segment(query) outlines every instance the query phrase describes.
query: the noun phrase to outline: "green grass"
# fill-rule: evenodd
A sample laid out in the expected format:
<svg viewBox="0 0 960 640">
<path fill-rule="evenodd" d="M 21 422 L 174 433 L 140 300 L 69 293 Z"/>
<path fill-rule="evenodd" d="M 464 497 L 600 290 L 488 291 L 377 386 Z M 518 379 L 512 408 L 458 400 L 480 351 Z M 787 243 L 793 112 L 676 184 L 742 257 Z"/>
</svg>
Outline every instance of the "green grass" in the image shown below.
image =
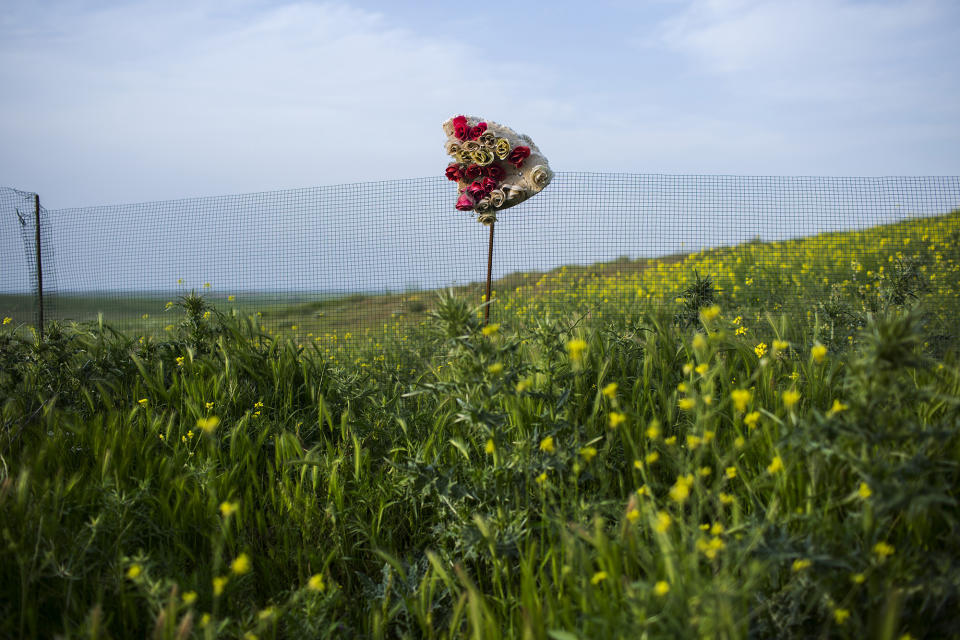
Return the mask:
<svg viewBox="0 0 960 640">
<path fill-rule="evenodd" d="M 957 323 L 959 272 L 953 257 L 927 261 L 937 292 L 893 267 L 869 286 L 840 287 L 826 300 L 821 270 L 792 271 L 800 314 L 775 311 L 781 294 L 746 291 L 736 299 L 718 263 L 749 251 L 759 264 L 779 261 L 775 246 L 753 245 L 701 257 L 699 277 L 676 266 L 684 282 L 658 281 L 666 299 L 661 306 L 621 304 L 616 295 L 633 295 L 646 270 L 599 264 L 596 291 L 585 286 L 572 301 L 561 285 L 574 269 L 527 277 L 504 300 L 518 303 L 483 331 L 474 297 L 455 292 L 427 296 L 400 330 L 349 343 L 333 358 L 323 342 L 271 336 L 258 318 L 188 295 L 173 309 L 174 329 L 153 336 L 119 332 L 101 324 L 48 327 L 44 342 L 16 321 L 0 326 L 0 637 L 302 638 L 307 637 L 444 638 L 664 638 L 955 637 L 960 591 L 960 365 Z M 347 302 L 332 300 L 296 312 L 316 312 Z"/>
</svg>

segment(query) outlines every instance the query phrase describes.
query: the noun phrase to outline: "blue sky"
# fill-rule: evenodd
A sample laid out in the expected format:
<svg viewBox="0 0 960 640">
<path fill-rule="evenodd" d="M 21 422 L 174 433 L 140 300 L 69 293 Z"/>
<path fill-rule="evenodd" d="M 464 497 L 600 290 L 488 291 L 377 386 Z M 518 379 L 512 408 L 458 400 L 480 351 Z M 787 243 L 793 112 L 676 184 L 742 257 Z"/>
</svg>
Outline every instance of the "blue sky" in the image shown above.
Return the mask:
<svg viewBox="0 0 960 640">
<path fill-rule="evenodd" d="M 960 4 L 954 0 L 864 1 L 658 0 L 530 3 L 376 2 L 37 2 L 6 0 L 0 20 L 0 185 L 39 192 L 47 208 L 155 200 L 434 175 L 446 166 L 440 122 L 457 113 L 486 116 L 532 136 L 558 171 L 767 175 L 960 175 L 960 74 L 955 43 L 960 42 Z"/>
</svg>

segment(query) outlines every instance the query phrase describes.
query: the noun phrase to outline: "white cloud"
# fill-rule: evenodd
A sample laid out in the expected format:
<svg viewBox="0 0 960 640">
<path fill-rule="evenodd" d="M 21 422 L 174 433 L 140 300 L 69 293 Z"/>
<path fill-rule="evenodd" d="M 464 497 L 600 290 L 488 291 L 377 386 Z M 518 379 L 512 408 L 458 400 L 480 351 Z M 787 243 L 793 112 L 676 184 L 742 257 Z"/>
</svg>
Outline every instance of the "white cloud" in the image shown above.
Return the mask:
<svg viewBox="0 0 960 640">
<path fill-rule="evenodd" d="M 79 163 L 110 167 L 95 191 L 76 181 L 71 185 L 81 201 L 108 186 L 111 200 L 155 198 L 430 175 L 445 162 L 439 123 L 465 106 L 479 113 L 504 113 L 532 123 L 535 115 L 564 113 L 568 108 L 545 94 L 553 74 L 535 61 L 506 64 L 461 38 L 428 38 L 391 26 L 387 17 L 342 5 L 301 3 L 267 8 L 249 7 L 241 15 L 220 14 L 213 3 L 170 9 L 168 3 L 145 3 L 58 18 L 49 15 L 33 48 L 28 37 L 0 46 L 0 83 L 17 88 L 0 102 L 0 133 L 23 148 L 27 162 L 63 183 Z M 46 148 L 42 158 L 30 155 L 30 140 Z M 37 190 L 44 185 L 19 183 Z"/>
</svg>

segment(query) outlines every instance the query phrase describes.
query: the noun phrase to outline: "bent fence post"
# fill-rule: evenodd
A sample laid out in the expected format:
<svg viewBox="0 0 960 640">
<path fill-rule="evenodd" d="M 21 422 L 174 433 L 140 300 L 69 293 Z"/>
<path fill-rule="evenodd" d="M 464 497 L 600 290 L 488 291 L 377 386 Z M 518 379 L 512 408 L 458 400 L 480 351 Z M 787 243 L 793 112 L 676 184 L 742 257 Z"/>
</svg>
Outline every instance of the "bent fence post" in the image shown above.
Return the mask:
<svg viewBox="0 0 960 640">
<path fill-rule="evenodd" d="M 35 243 L 37 286 L 38 310 L 38 326 L 40 339 L 42 340 L 44 336 L 44 313 L 43 290 L 42 267 L 40 207 L 39 195 L 34 193 L 35 225 Z"/>
</svg>

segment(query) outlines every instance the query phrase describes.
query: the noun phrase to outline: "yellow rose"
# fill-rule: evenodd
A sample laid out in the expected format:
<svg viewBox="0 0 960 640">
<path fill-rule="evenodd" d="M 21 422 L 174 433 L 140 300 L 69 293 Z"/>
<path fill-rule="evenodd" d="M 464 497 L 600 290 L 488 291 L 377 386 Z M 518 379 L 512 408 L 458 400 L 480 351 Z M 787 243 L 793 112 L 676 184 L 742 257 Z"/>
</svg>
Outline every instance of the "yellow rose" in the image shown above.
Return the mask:
<svg viewBox="0 0 960 640">
<path fill-rule="evenodd" d="M 496 143 L 496 137 L 491 131 L 487 131 L 478 137 L 478 141 L 481 145 L 487 148 L 494 148 Z"/>
<path fill-rule="evenodd" d="M 466 156 L 471 155 L 482 148 L 478 142 L 474 141 L 468 141 L 463 143 L 462 148 L 462 153 Z"/>
<path fill-rule="evenodd" d="M 501 160 L 506 159 L 511 150 L 511 146 L 506 138 L 496 138 L 494 145 L 496 156 Z"/>
<path fill-rule="evenodd" d="M 445 149 L 447 154 L 456 158 L 458 157 L 461 151 L 461 146 L 459 142 L 455 141 L 450 141 L 446 143 Z"/>
<path fill-rule="evenodd" d="M 501 189 L 495 189 L 490 192 L 489 198 L 490 202 L 494 208 L 500 208 L 504 204 L 506 197 L 504 191 Z"/>
<path fill-rule="evenodd" d="M 488 166 L 493 163 L 495 158 L 493 153 L 489 150 L 484 148 L 481 148 L 471 153 L 472 158 L 475 163 L 481 166 Z"/>
<path fill-rule="evenodd" d="M 551 182 L 554 173 L 545 165 L 535 165 L 530 173 L 530 179 L 533 185 L 539 190 L 541 190 Z"/>
</svg>

